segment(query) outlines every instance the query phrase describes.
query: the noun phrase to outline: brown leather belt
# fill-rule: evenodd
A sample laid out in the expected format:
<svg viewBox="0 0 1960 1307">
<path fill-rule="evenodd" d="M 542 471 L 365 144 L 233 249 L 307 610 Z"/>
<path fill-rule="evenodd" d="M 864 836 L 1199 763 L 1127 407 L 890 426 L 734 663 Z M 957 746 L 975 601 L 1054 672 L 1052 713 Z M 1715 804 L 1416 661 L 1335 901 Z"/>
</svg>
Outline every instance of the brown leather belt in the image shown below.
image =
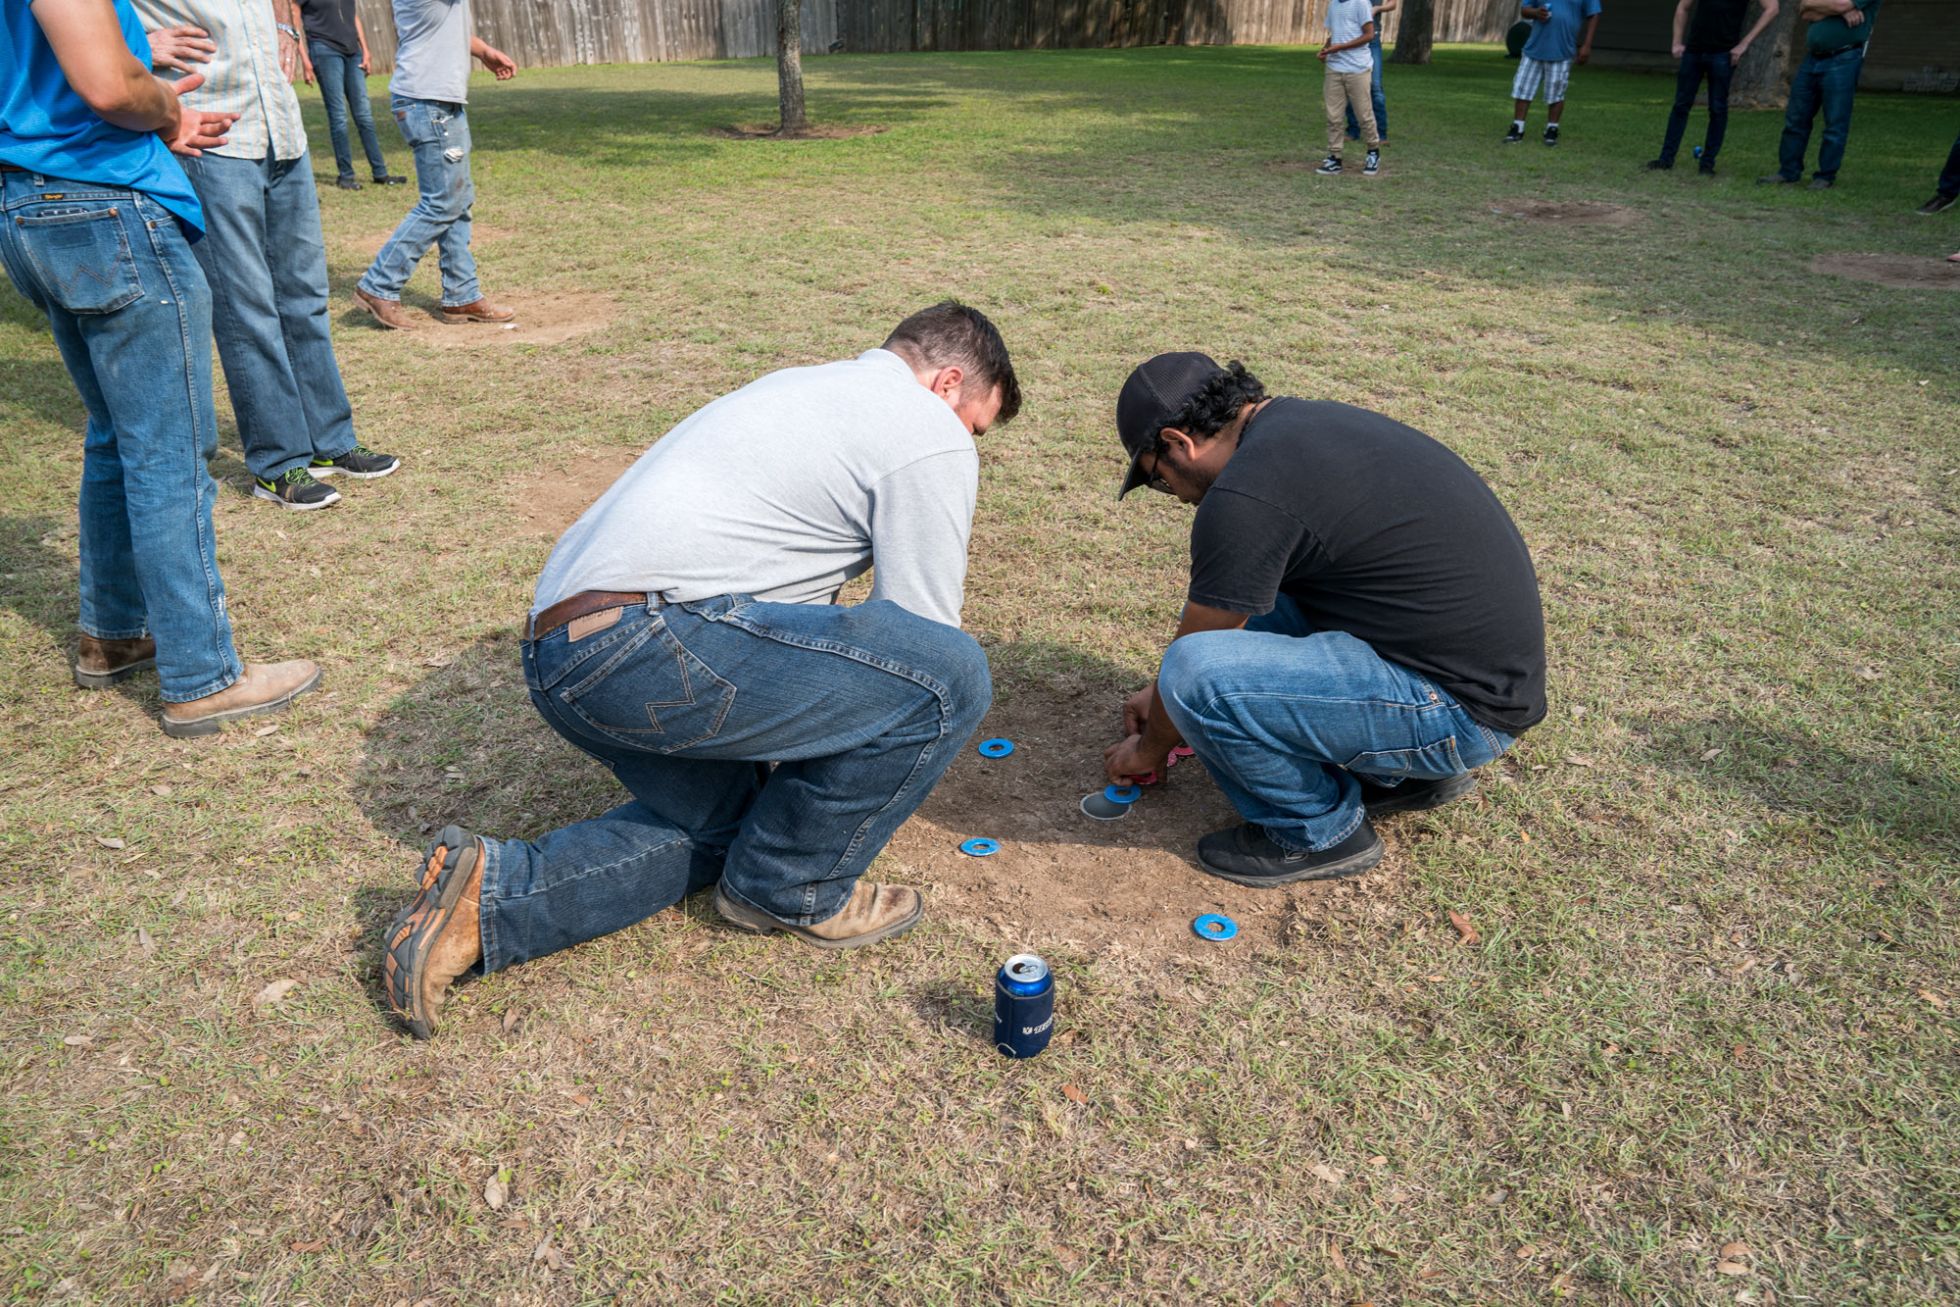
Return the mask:
<svg viewBox="0 0 1960 1307">
<path fill-rule="evenodd" d="M 644 593 L 586 591 L 575 594 L 548 607 L 530 621 L 527 634 L 528 639 L 541 639 L 581 617 L 609 609 L 650 603 L 659 604 L 658 598 Z"/>
</svg>

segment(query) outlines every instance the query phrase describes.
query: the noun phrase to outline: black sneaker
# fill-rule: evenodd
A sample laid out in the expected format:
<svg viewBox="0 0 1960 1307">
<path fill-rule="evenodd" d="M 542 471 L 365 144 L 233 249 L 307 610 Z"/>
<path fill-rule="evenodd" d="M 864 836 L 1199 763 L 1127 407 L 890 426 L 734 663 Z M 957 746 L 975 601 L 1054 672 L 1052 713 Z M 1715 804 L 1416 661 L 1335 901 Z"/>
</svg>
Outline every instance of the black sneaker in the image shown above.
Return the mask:
<svg viewBox="0 0 1960 1307">
<path fill-rule="evenodd" d="M 1761 176 L 1757 180 L 1757 185 L 1789 185 L 1796 184 L 1798 178 L 1785 177 L 1779 173 Z"/>
<path fill-rule="evenodd" d="M 1320 175 L 1338 175 L 1344 170 L 1340 156 L 1328 155 L 1315 171 Z"/>
<path fill-rule="evenodd" d="M 1548 147 L 1556 147 L 1559 140 L 1559 128 L 1557 124 L 1546 126 L 1543 137 L 1543 144 Z"/>
<path fill-rule="evenodd" d="M 1824 190 L 1831 189 L 1834 185 L 1834 179 L 1813 176 L 1806 189 L 1813 190 Z"/>
<path fill-rule="evenodd" d="M 1913 212 L 1919 215 L 1926 216 L 1937 214 L 1954 205 L 1956 201 L 1960 201 L 1960 195 L 1949 196 L 1936 194 Z"/>
<path fill-rule="evenodd" d="M 1698 166 L 1698 172 L 1700 176 L 1709 177 L 1716 175 L 1716 169 L 1712 161 L 1704 159 Z"/>
<path fill-rule="evenodd" d="M 386 186 L 399 186 L 406 185 L 408 180 L 404 175 L 377 175 L 373 179 L 374 184 Z"/>
<path fill-rule="evenodd" d="M 1370 818 L 1406 811 L 1418 811 L 1436 808 L 1473 793 L 1478 786 L 1474 773 L 1465 774 L 1434 780 L 1406 780 L 1394 786 L 1385 786 L 1374 783 L 1368 777 L 1358 776 L 1366 812 Z"/>
<path fill-rule="evenodd" d="M 1514 123 L 1510 128 L 1503 139 L 1503 143 L 1509 144 L 1521 142 L 1524 138 L 1524 133 L 1522 127 Z"/>
<path fill-rule="evenodd" d="M 362 479 L 380 478 L 390 474 L 400 466 L 400 459 L 395 456 L 376 453 L 358 442 L 351 450 L 335 458 L 315 457 L 310 464 L 310 470 L 315 477 L 323 478 L 341 474 Z"/>
<path fill-rule="evenodd" d="M 1673 160 L 1657 158 L 1646 163 L 1646 169 L 1652 171 L 1670 170 L 1673 166 Z"/>
<path fill-rule="evenodd" d="M 338 176 L 335 183 L 338 188 L 345 190 L 358 190 L 362 188 L 362 184 L 352 175 Z"/>
<path fill-rule="evenodd" d="M 327 508 L 342 498 L 337 491 L 319 481 L 304 467 L 295 467 L 273 480 L 255 478 L 254 496 L 279 503 L 285 508 L 298 511 L 308 511 Z"/>
<path fill-rule="evenodd" d="M 1370 149 L 1366 153 L 1362 175 L 1372 177 L 1378 175 L 1380 167 L 1380 154 L 1378 149 Z"/>
<path fill-rule="evenodd" d="M 1276 843 L 1257 824 L 1245 823 L 1204 836 L 1197 845 L 1200 867 L 1209 874 L 1246 886 L 1274 886 L 1305 880 L 1357 875 L 1378 863 L 1385 848 L 1365 819 L 1355 832 L 1335 846 L 1317 852 L 1295 852 Z"/>
</svg>

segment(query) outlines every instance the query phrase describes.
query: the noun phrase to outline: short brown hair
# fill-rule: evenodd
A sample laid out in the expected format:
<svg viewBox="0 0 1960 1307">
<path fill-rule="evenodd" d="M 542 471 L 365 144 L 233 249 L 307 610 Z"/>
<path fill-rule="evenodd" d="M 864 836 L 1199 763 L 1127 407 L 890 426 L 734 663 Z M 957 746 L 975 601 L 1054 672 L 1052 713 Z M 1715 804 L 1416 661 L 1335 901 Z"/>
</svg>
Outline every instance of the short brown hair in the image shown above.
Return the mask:
<svg viewBox="0 0 1960 1307">
<path fill-rule="evenodd" d="M 1021 403 L 1021 390 L 1004 342 L 991 321 L 977 309 L 949 299 L 908 316 L 892 332 L 882 347 L 900 355 L 915 366 L 960 367 L 965 377 L 985 386 L 984 394 L 997 386 L 1001 393 L 1001 408 L 996 422 L 1008 422 L 1018 413 Z"/>
</svg>

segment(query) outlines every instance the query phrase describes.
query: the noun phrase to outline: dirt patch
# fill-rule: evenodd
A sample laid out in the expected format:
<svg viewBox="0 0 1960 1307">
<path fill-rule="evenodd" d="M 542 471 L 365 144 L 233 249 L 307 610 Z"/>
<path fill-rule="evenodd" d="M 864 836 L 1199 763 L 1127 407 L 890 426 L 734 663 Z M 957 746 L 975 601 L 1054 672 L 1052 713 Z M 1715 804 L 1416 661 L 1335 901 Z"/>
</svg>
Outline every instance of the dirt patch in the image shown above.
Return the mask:
<svg viewBox="0 0 1960 1307">
<path fill-rule="evenodd" d="M 406 339 L 438 349 L 492 349 L 517 345 L 552 345 L 607 328 L 617 315 L 617 304 L 607 296 L 582 291 L 539 294 L 515 294 L 500 302 L 516 310 L 517 318 L 509 324 L 445 323 L 436 304 L 404 304 L 405 310 L 416 325 L 400 334 Z M 359 320 L 372 323 L 363 312 Z"/>
<path fill-rule="evenodd" d="M 846 125 L 811 125 L 799 132 L 788 134 L 780 133 L 774 125 L 766 124 L 738 125 L 710 128 L 708 134 L 724 139 L 793 141 L 849 139 L 885 133 L 889 128 L 883 125 L 868 124 Z"/>
<path fill-rule="evenodd" d="M 1643 219 L 1640 212 L 1625 206 L 1595 201 L 1558 202 L 1526 200 L 1510 200 L 1493 206 L 1490 211 L 1501 216 L 1542 222 L 1623 227 L 1635 225 Z"/>
<path fill-rule="evenodd" d="M 540 474 L 520 484 L 512 511 L 534 534 L 556 538 L 593 504 L 644 451 L 637 449 L 609 449 L 591 453 L 577 461 Z"/>
<path fill-rule="evenodd" d="M 1960 264 L 1937 258 L 1873 253 L 1820 254 L 1811 261 L 1810 271 L 1816 274 L 1837 276 L 1902 289 L 1960 289 Z"/>
<path fill-rule="evenodd" d="M 511 238 L 519 233 L 513 228 L 492 224 L 472 223 L 471 242 L 472 251 Z M 348 247 L 370 262 L 374 259 L 395 229 L 391 227 L 385 230 L 347 239 Z"/>
</svg>

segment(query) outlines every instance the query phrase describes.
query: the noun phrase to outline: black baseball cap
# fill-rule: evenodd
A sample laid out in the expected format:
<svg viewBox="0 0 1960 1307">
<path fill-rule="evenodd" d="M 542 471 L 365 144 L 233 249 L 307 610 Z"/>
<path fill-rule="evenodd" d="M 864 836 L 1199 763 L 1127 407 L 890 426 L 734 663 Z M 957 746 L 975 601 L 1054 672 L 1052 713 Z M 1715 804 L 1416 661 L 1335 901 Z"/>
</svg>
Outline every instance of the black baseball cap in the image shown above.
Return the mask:
<svg viewBox="0 0 1960 1307">
<path fill-rule="evenodd" d="M 1224 370 L 1209 356 L 1195 351 L 1158 354 L 1136 368 L 1123 385 L 1118 397 L 1116 416 L 1119 437 L 1130 456 L 1130 467 L 1119 489 L 1119 499 L 1148 480 L 1140 465 L 1140 456 L 1156 447 L 1159 432 L 1171 423 L 1201 386 Z"/>
</svg>

